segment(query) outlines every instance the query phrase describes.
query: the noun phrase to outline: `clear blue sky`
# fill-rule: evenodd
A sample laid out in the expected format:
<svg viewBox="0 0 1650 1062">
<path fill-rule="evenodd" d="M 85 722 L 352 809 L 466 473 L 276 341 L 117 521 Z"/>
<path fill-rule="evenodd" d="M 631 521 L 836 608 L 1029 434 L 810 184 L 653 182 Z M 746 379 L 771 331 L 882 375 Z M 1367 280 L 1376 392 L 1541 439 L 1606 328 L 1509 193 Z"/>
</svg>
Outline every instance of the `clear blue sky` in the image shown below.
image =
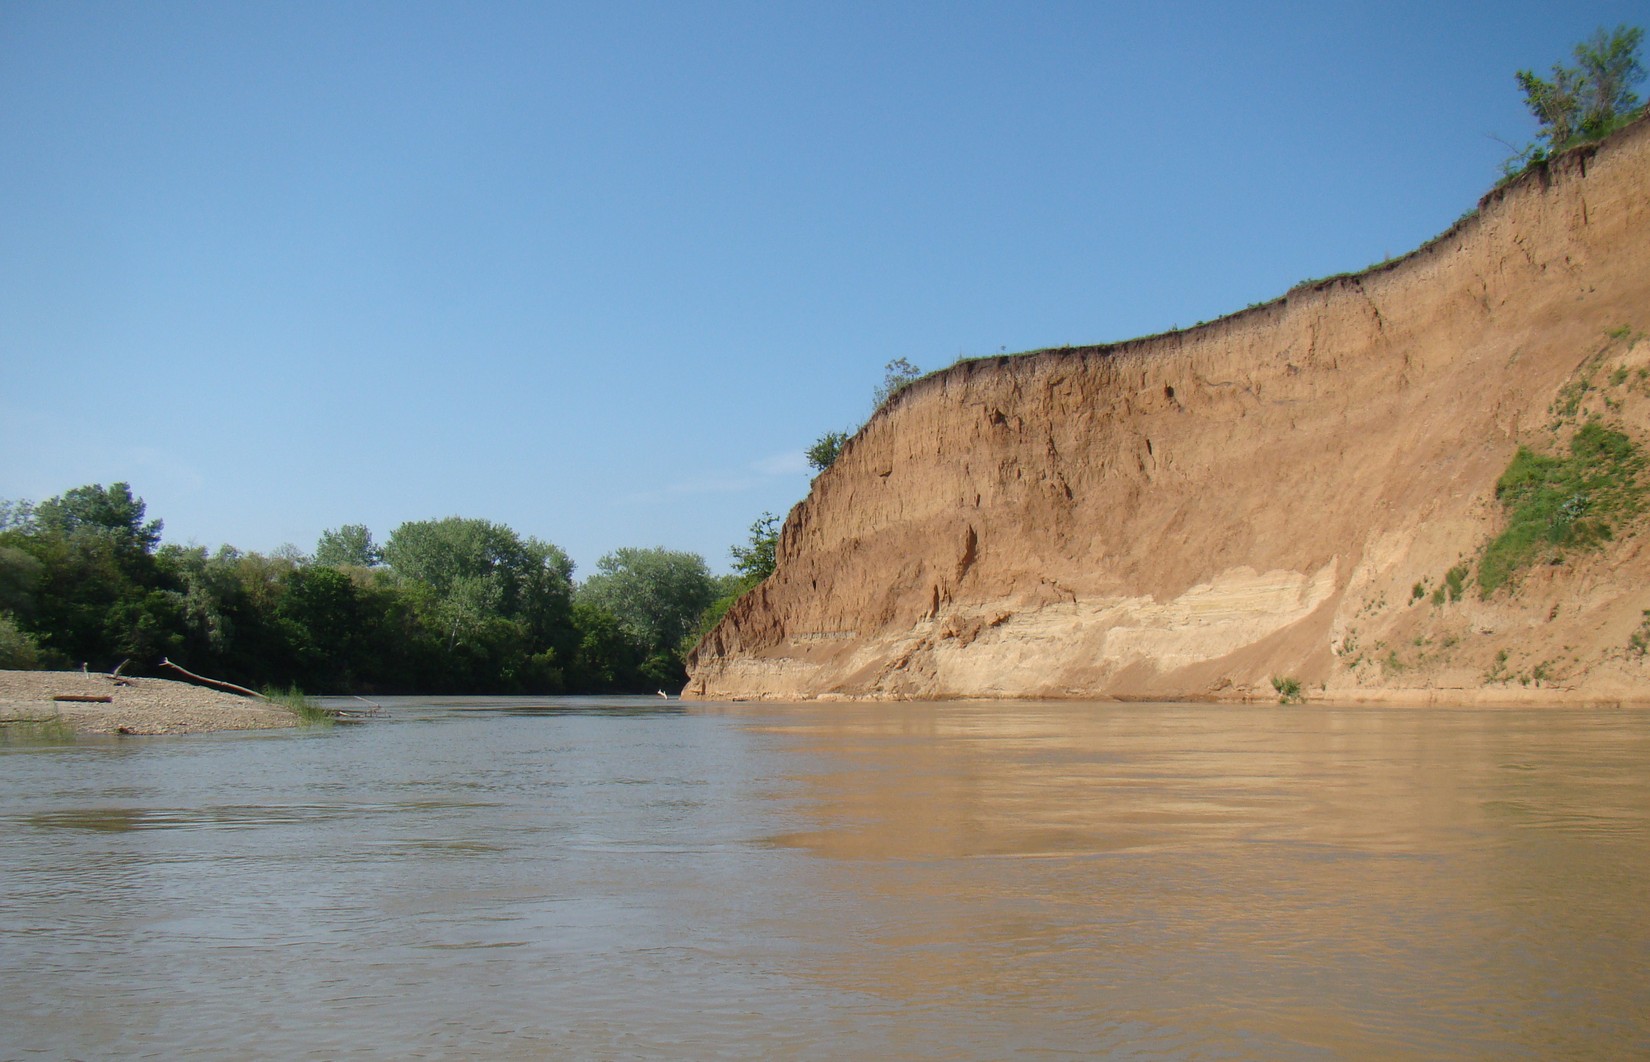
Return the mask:
<svg viewBox="0 0 1650 1062">
<path fill-rule="evenodd" d="M 719 571 L 760 512 L 785 513 L 808 489 L 802 450 L 825 430 L 858 427 L 890 358 L 938 369 L 964 356 L 1124 339 L 1230 313 L 1309 277 L 1360 268 L 1437 235 L 1495 182 L 1509 141 L 1534 135 L 1511 75 L 1520 66 L 1546 70 L 1599 25 L 1650 24 L 1643 2 L 1325 3 L 93 3 L 0 1 L 0 497 L 41 499 L 85 483 L 129 481 L 174 542 L 267 551 L 289 542 L 310 550 L 323 528 L 364 522 L 381 542 L 401 521 L 456 515 L 488 518 L 563 546 L 586 575 L 614 547 L 661 545 L 700 553 Z"/>
</svg>

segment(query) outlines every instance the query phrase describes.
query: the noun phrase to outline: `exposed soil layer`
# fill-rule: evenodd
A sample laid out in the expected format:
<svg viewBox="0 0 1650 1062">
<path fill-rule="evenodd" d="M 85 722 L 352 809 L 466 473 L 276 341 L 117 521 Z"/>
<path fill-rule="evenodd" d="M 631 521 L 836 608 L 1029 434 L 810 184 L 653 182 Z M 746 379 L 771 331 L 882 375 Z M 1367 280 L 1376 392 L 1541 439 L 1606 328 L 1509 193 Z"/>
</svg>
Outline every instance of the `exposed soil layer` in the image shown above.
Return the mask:
<svg viewBox="0 0 1650 1062">
<path fill-rule="evenodd" d="M 687 696 L 720 699 L 1015 697 L 1273 699 L 1273 679 L 1295 680 L 1308 700 L 1420 703 L 1650 703 L 1650 667 L 1643 652 L 1650 587 L 1645 515 L 1618 523 L 1599 546 L 1548 555 L 1487 596 L 1474 583 L 1477 561 L 1508 520 L 1495 486 L 1519 447 L 1560 454 L 1577 426 L 1598 418 L 1645 447 L 1650 439 L 1650 124 L 1643 120 L 1603 143 L 1574 151 L 1486 196 L 1473 213 L 1418 251 L 1366 272 L 1300 285 L 1275 301 L 1197 328 L 1116 344 L 962 362 L 898 393 L 851 441 L 784 523 L 775 575 L 738 603 L 691 657 Z"/>
</svg>

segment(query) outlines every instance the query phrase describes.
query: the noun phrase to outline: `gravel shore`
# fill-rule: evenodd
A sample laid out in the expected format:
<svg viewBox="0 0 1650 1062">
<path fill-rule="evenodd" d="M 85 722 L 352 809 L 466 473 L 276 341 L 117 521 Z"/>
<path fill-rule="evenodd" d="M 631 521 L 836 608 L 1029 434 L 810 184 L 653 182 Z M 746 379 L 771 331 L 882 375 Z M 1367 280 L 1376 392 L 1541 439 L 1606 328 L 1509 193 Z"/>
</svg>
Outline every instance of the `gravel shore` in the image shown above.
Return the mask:
<svg viewBox="0 0 1650 1062">
<path fill-rule="evenodd" d="M 81 733 L 172 734 L 296 726 L 296 717 L 284 708 L 190 684 L 155 678 L 123 679 L 121 685 L 104 674 L 37 671 L 0 671 L 0 725 L 8 721 L 49 719 L 55 715 Z M 110 703 L 53 701 L 57 695 L 110 696 Z"/>
</svg>

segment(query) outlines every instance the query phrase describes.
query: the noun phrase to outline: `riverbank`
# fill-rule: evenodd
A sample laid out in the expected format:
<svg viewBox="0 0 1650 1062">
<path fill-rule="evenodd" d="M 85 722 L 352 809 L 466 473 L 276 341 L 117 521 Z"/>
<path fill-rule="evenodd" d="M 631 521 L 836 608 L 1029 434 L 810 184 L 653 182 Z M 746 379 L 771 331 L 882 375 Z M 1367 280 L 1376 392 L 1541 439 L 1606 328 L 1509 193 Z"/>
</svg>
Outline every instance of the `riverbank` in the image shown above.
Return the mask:
<svg viewBox="0 0 1650 1062">
<path fill-rule="evenodd" d="M 0 723 L 58 719 L 78 733 L 172 734 L 289 727 L 298 724 L 295 716 L 284 708 L 180 682 L 153 678 L 111 679 L 108 675 L 45 671 L 0 671 Z M 110 697 L 109 702 L 57 701 L 53 698 L 64 695 L 79 697 Z"/>
<path fill-rule="evenodd" d="M 1496 189 L 1438 240 L 1361 273 L 1299 284 L 1272 301 L 1194 328 L 1117 343 L 964 360 L 895 392 L 818 477 L 780 530 L 773 575 L 735 603 L 689 656 L 686 698 L 706 700 L 1029 698 L 1246 701 L 1276 699 L 1275 681 L 1317 703 L 1642 705 L 1650 695 L 1650 488 L 1641 473 L 1650 431 L 1650 118 Z M 1501 491 L 1508 475 L 1531 485 L 1529 495 Z"/>
</svg>

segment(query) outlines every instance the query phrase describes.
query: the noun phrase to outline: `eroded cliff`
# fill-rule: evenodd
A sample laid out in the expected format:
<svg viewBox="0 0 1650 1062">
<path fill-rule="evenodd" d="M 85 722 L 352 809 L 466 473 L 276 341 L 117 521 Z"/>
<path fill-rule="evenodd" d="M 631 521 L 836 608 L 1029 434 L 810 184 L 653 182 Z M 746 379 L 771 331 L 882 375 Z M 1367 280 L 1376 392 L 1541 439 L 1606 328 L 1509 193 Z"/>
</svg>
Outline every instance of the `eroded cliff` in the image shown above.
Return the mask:
<svg viewBox="0 0 1650 1062">
<path fill-rule="evenodd" d="M 1650 701 L 1650 670 L 1641 643 L 1650 602 L 1650 557 L 1638 518 L 1619 519 L 1601 547 L 1548 552 L 1507 586 L 1483 596 L 1472 579 L 1479 557 L 1507 519 L 1495 486 L 1520 446 L 1556 453 L 1579 424 L 1600 417 L 1642 445 L 1650 430 L 1650 236 L 1650 125 L 1642 121 L 1603 144 L 1578 151 L 1485 197 L 1477 211 L 1422 249 L 1364 274 L 1302 285 L 1273 302 L 1197 328 L 1118 344 L 964 362 L 907 387 L 872 418 L 784 523 L 775 574 L 737 604 L 691 657 L 688 695 L 705 698 L 920 697 L 1274 698 L 1272 678 L 1296 680 L 1308 699 L 1430 701 Z"/>
</svg>

